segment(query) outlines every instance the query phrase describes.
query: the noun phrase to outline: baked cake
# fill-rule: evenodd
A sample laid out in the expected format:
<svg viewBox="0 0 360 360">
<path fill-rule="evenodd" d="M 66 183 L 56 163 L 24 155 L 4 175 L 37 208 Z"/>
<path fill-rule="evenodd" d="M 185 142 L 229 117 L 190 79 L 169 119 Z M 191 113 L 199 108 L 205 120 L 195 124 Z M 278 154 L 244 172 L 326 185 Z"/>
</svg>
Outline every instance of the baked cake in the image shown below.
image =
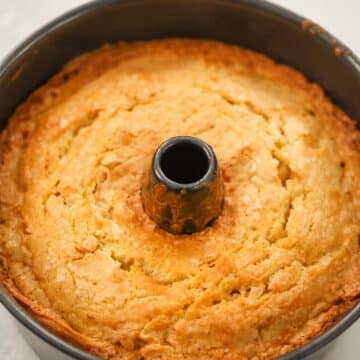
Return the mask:
<svg viewBox="0 0 360 360">
<path fill-rule="evenodd" d="M 353 121 L 327 98 L 319 87 L 309 82 L 296 71 L 251 51 L 215 42 L 190 40 L 164 40 L 106 45 L 95 51 L 76 58 L 19 106 L 0 138 L 0 235 L 1 281 L 13 296 L 36 316 L 38 320 L 64 338 L 105 359 L 271 359 L 297 348 L 324 331 L 355 304 L 360 293 L 360 137 Z M 196 136 L 210 144 L 216 153 L 224 180 L 225 202 L 222 214 L 211 226 L 190 235 L 173 235 L 157 227 L 144 213 L 140 193 L 141 183 L 155 149 L 163 140 L 176 135 Z"/>
</svg>

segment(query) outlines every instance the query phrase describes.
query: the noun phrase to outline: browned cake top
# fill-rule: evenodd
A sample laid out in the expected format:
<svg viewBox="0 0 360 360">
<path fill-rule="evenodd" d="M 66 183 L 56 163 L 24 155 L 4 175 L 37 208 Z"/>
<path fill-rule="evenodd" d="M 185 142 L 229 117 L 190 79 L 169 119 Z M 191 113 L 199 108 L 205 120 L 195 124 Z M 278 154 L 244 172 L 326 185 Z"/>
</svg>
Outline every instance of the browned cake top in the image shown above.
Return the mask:
<svg viewBox="0 0 360 360">
<path fill-rule="evenodd" d="M 360 292 L 360 166 L 359 135 L 350 119 L 327 99 L 316 85 L 310 84 L 297 72 L 250 51 L 214 42 L 182 40 L 168 40 L 107 46 L 75 59 L 19 107 L 0 139 L 0 256 L 3 265 L 0 279 L 15 297 L 35 313 L 38 319 L 68 339 L 105 358 L 138 359 L 270 359 L 291 350 L 317 335 L 353 305 Z M 140 196 L 141 182 L 155 148 L 164 140 L 174 135 L 190 135 L 199 137 L 211 145 L 216 153 L 225 183 L 225 203 L 223 212 L 214 224 L 199 233 L 177 236 L 160 229 L 144 214 Z"/>
</svg>

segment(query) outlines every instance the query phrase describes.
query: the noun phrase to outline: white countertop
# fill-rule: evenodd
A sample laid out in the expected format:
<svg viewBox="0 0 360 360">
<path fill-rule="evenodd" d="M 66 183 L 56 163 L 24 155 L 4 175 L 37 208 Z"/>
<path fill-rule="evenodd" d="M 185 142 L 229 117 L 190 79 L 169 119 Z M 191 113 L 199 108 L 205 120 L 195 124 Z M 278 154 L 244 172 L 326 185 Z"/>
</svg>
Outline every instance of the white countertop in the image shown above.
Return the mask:
<svg viewBox="0 0 360 360">
<path fill-rule="evenodd" d="M 83 0 L 0 0 L 0 60 L 4 57 L 12 48 L 40 26 L 69 9 L 87 2 Z M 311 19 L 318 23 L 350 47 L 360 57 L 360 0 L 271 0 L 277 3 Z M 20 335 L 14 321 L 4 308 L 0 304 L 0 360 L 38 360 L 38 358 Z M 360 360 L 360 320 L 338 338 L 338 339 L 330 351 L 325 355 L 324 360 Z"/>
</svg>

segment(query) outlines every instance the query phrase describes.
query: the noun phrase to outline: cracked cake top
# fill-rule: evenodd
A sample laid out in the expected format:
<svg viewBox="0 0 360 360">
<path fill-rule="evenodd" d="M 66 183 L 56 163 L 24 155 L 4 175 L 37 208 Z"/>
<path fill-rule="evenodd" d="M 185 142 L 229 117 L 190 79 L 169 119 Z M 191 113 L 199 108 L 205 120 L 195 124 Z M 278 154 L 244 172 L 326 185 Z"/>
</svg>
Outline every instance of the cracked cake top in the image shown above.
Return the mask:
<svg viewBox="0 0 360 360">
<path fill-rule="evenodd" d="M 215 42 L 187 40 L 165 40 L 138 43 L 109 45 L 75 59 L 18 107 L 0 138 L 0 279 L 14 297 L 34 313 L 39 320 L 62 336 L 103 358 L 138 359 L 270 359 L 296 348 L 323 331 L 354 304 L 360 293 L 360 166 L 359 135 L 352 120 L 326 98 L 319 87 L 308 82 L 301 74 L 254 52 Z M 211 145 L 216 153 L 224 181 L 225 201 L 223 212 L 211 226 L 191 235 L 172 235 L 158 228 L 143 212 L 140 195 L 142 179 L 155 149 L 163 140 L 176 135 L 195 135 Z"/>
</svg>

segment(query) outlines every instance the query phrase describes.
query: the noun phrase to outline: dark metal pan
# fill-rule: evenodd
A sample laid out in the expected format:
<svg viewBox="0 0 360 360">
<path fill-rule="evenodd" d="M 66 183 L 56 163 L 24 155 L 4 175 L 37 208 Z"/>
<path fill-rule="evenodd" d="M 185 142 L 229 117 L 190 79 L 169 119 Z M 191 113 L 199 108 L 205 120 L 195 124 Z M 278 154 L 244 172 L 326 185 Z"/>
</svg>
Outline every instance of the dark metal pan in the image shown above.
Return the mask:
<svg viewBox="0 0 360 360">
<path fill-rule="evenodd" d="M 360 62 L 347 47 L 324 30 L 307 20 L 291 12 L 267 2 L 259 0 L 102 0 L 89 3 L 65 14 L 42 28 L 17 47 L 3 62 L 0 68 L 0 128 L 5 127 L 8 119 L 15 109 L 31 92 L 44 82 L 71 58 L 97 47 L 104 43 L 122 40 L 143 40 L 170 37 L 190 37 L 214 39 L 240 45 L 263 53 L 278 61 L 294 67 L 302 72 L 311 80 L 320 84 L 332 99 L 360 124 Z M 58 337 L 42 326 L 27 312 L 0 286 L 0 301 L 18 321 L 21 328 L 30 344 L 42 359 L 95 359 L 95 357 Z M 298 349 L 281 357 L 282 360 L 313 358 L 317 358 L 333 340 L 360 317 L 360 302 L 351 311 L 320 336 Z"/>
</svg>

